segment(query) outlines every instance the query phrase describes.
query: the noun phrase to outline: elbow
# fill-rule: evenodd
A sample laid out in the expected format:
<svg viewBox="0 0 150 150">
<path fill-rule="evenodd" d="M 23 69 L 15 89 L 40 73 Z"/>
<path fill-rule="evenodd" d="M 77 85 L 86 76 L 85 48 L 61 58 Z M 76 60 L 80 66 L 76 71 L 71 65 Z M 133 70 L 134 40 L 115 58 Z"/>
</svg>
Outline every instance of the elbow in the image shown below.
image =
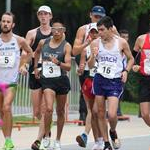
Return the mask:
<svg viewBox="0 0 150 150">
<path fill-rule="evenodd" d="M 71 64 L 66 67 L 66 71 L 70 71 L 71 69 Z"/>
<path fill-rule="evenodd" d="M 67 67 L 67 71 L 70 71 L 71 69 L 71 65 Z"/>
<path fill-rule="evenodd" d="M 77 48 L 73 48 L 72 51 L 72 55 L 75 56 L 79 54 L 79 52 L 75 49 Z"/>
</svg>

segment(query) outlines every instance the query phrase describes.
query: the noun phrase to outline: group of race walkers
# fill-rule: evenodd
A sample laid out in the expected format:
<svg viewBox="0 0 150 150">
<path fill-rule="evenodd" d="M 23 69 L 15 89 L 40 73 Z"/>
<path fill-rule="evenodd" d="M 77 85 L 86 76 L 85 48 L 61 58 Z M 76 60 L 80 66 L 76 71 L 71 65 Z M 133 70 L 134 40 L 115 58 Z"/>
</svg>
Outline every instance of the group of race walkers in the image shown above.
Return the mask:
<svg viewBox="0 0 150 150">
<path fill-rule="evenodd" d="M 40 23 L 40 26 L 27 32 L 25 39 L 13 33 L 13 29 L 15 25 L 15 16 L 10 12 L 6 12 L 1 16 L 0 53 L 0 123 L 2 127 L 2 131 L 5 138 L 4 149 L 7 150 L 12 150 L 14 146 L 11 136 L 12 130 L 12 103 L 14 99 L 18 82 L 19 74 L 26 75 L 29 71 L 29 86 L 31 90 L 31 96 L 33 107 L 33 115 L 40 120 L 38 136 L 31 146 L 33 150 L 47 149 L 62 150 L 60 141 L 65 121 L 65 106 L 67 99 L 67 95 L 70 90 L 70 82 L 67 73 L 71 68 L 71 56 L 81 55 L 78 71 L 81 75 L 84 71 L 85 67 L 88 68 L 88 73 L 82 86 L 82 91 L 86 104 L 88 113 L 86 118 L 85 129 L 81 135 L 77 135 L 76 140 L 81 147 L 86 147 L 89 133 L 92 128 L 95 143 L 92 148 L 92 150 L 108 150 L 119 149 L 121 144 L 116 131 L 117 121 L 117 111 L 120 97 L 123 93 L 124 85 L 127 80 L 128 74 L 131 69 L 135 72 L 139 72 L 141 76 L 140 83 L 140 94 L 139 92 L 141 113 L 143 119 L 148 126 L 150 126 L 150 64 L 150 33 L 147 33 L 138 37 L 135 44 L 132 54 L 128 42 L 120 36 L 110 16 L 106 16 L 105 9 L 101 6 L 94 6 L 91 11 L 90 14 L 91 23 L 81 26 L 77 31 L 73 47 L 66 40 L 65 32 L 67 27 L 58 19 L 53 19 L 52 23 L 51 21 L 53 17 L 51 9 L 49 6 L 43 5 L 37 10 L 37 16 Z M 55 140 L 52 144 L 51 140 L 51 128 L 53 113 L 53 105 L 56 100 L 57 128 L 57 132 Z M 139 65 L 134 63 L 134 59 L 141 52 Z M 110 128 L 108 131 L 108 124 L 109 123 Z M 107 109 L 106 106 L 106 99 L 107 101 Z M 111 140 L 109 142 L 109 135 Z"/>
</svg>

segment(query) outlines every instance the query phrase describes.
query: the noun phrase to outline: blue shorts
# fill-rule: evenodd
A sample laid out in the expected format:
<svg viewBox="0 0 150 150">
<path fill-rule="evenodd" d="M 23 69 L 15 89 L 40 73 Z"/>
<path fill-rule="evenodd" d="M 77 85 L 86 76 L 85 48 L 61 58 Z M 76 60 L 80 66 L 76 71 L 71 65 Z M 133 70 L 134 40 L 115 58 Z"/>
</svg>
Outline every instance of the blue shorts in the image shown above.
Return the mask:
<svg viewBox="0 0 150 150">
<path fill-rule="evenodd" d="M 104 77 L 99 74 L 97 74 L 94 76 L 93 85 L 93 91 L 94 95 L 104 96 L 105 98 L 113 96 L 118 98 L 119 99 L 122 94 L 123 90 L 123 81 L 122 83 L 121 78 L 119 78 L 109 79 Z"/>
</svg>

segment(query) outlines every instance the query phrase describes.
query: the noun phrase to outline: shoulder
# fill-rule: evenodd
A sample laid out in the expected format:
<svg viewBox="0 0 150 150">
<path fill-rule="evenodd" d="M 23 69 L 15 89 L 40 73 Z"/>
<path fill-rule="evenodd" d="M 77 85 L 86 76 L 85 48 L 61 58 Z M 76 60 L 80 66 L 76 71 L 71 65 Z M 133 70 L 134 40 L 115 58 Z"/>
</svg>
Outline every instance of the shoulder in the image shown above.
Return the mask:
<svg viewBox="0 0 150 150">
<path fill-rule="evenodd" d="M 78 34 L 85 34 L 86 30 L 86 25 L 82 25 L 84 26 L 79 27 L 77 31 Z"/>
<path fill-rule="evenodd" d="M 142 48 L 143 45 L 147 34 L 143 34 L 139 36 L 138 36 L 135 43 L 135 48 L 133 49 L 136 49 L 136 47 L 141 48 Z"/>
<path fill-rule="evenodd" d="M 38 28 L 34 28 L 36 29 L 32 29 L 27 32 L 26 36 L 34 37 L 36 34 Z"/>
<path fill-rule="evenodd" d="M 39 42 L 40 47 L 41 46 L 44 45 L 44 44 L 46 40 L 47 39 L 41 39 Z"/>
<path fill-rule="evenodd" d="M 90 47 L 98 47 L 100 42 L 101 42 L 101 41 L 100 37 L 96 39 L 91 42 Z"/>
<path fill-rule="evenodd" d="M 66 41 L 65 46 L 65 48 L 67 48 L 71 49 L 72 47 L 70 43 Z"/>
<path fill-rule="evenodd" d="M 21 36 L 14 34 L 13 36 L 16 38 L 18 43 L 21 44 L 25 42 L 26 42 L 25 38 Z"/>
<path fill-rule="evenodd" d="M 147 34 L 144 34 L 139 36 L 138 35 L 137 40 L 142 42 L 143 41 L 144 41 Z"/>
</svg>

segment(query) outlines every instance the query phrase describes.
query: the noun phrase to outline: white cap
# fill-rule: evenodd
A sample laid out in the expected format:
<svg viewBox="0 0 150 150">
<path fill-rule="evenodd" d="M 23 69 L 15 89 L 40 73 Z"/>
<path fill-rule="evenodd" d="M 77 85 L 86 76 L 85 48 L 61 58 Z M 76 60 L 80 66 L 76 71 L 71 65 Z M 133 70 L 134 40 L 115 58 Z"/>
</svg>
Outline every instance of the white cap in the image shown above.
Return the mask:
<svg viewBox="0 0 150 150">
<path fill-rule="evenodd" d="M 98 23 L 91 23 L 89 26 L 89 28 L 88 32 L 89 32 L 93 29 L 95 29 L 98 33 L 97 24 Z"/>
<path fill-rule="evenodd" d="M 41 11 L 47 12 L 51 14 L 52 12 L 50 7 L 45 5 L 44 5 L 40 7 L 39 8 L 37 12 L 38 13 Z"/>
</svg>

